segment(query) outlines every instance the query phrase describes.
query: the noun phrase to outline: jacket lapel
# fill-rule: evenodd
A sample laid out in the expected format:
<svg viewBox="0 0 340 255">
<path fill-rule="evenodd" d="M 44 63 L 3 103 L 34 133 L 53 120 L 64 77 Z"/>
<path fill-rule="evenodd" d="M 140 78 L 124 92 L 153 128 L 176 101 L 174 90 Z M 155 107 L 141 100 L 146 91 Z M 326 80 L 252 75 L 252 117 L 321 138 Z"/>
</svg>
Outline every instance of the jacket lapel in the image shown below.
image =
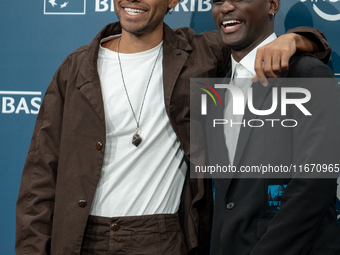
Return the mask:
<svg viewBox="0 0 340 255">
<path fill-rule="evenodd" d="M 216 133 L 213 137 L 215 138 L 214 144 L 218 144 L 217 148 L 220 149 L 215 153 L 220 154 L 217 156 L 223 158 L 223 165 L 229 166 L 230 162 L 229 161 L 228 150 L 224 136 L 224 125 L 218 125 L 217 128 Z M 214 180 L 216 188 L 219 186 L 224 188 L 226 193 L 229 188 L 232 179 L 230 178 L 224 178 L 220 179 L 216 179 Z M 225 107 L 219 107 L 217 113 L 217 118 L 219 118 L 223 119 L 224 117 L 224 113 Z M 226 89 L 222 89 L 224 90 L 218 94 L 220 94 L 223 105 L 225 105 L 225 103 Z M 230 80 L 232 72 L 230 68 L 225 78 L 228 80 Z M 221 182 L 222 180 L 223 184 L 219 182 Z"/>
<path fill-rule="evenodd" d="M 163 71 L 163 77 L 164 95 L 166 111 L 170 117 L 171 98 L 176 82 L 185 63 L 189 55 L 188 52 L 192 51 L 192 47 L 184 40 L 180 40 L 173 30 L 164 23 L 164 30 L 163 53 Z"/>
<path fill-rule="evenodd" d="M 245 113 L 243 119 L 244 120 L 245 120 L 246 125 L 241 127 L 236 150 L 234 161 L 234 165 L 238 167 L 245 149 L 249 138 L 253 129 L 253 127 L 248 126 L 247 122 L 251 119 L 256 119 L 259 117 L 258 116 L 249 111 L 248 107 L 245 108 Z M 263 103 L 266 98 L 270 92 L 272 87 L 270 84 L 266 87 L 265 87 L 259 82 L 252 84 L 253 92 L 253 105 L 255 109 L 261 109 Z"/>
<path fill-rule="evenodd" d="M 248 107 L 245 107 L 245 113 L 243 119 L 246 123 L 245 127 L 242 126 L 240 132 L 237 144 L 234 161 L 234 166 L 239 167 L 240 162 L 253 128 L 248 126 L 247 123 L 248 120 L 258 118 L 258 116 L 249 111 Z M 266 98 L 270 92 L 272 87 L 270 84 L 266 87 L 265 87 L 259 82 L 252 84 L 253 92 L 253 104 L 255 109 L 261 109 L 263 103 Z M 223 180 L 227 195 L 231 184 L 233 179 L 231 178 L 225 178 Z M 231 76 L 231 71 L 229 71 L 227 75 Z M 227 153 L 227 147 L 226 150 Z"/>
<path fill-rule="evenodd" d="M 90 79 L 82 74 L 81 75 L 81 71 L 78 76 L 77 82 L 76 86 L 78 87 L 80 91 L 86 98 L 91 104 L 98 115 L 103 125 L 105 126 L 105 122 L 104 109 L 102 95 L 99 78 L 92 74 L 92 79 Z M 84 63 L 81 65 L 92 65 L 89 63 Z"/>
<path fill-rule="evenodd" d="M 87 49 L 83 60 L 80 66 L 76 82 L 76 87 L 78 87 L 80 91 L 87 99 L 91 104 L 97 113 L 105 128 L 105 118 L 103 101 L 101 87 L 98 73 L 97 68 L 97 62 L 100 43 L 101 39 L 105 38 L 112 35 L 121 34 L 121 27 L 119 23 L 113 23 L 106 26 L 92 41 L 90 45 Z"/>
</svg>

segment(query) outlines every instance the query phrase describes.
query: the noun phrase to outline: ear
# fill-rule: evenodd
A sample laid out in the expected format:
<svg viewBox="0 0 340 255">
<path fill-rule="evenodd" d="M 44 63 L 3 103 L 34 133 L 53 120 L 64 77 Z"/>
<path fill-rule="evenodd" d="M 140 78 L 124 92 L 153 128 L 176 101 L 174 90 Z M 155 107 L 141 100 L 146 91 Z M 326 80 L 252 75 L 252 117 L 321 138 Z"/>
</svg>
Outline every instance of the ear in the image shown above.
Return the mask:
<svg viewBox="0 0 340 255">
<path fill-rule="evenodd" d="M 173 8 L 178 4 L 179 0 L 169 0 L 168 4 L 168 8 L 171 9 Z"/>
<path fill-rule="evenodd" d="M 279 11 L 280 7 L 280 0 L 269 0 L 270 5 L 269 14 L 270 15 L 274 15 Z"/>
</svg>

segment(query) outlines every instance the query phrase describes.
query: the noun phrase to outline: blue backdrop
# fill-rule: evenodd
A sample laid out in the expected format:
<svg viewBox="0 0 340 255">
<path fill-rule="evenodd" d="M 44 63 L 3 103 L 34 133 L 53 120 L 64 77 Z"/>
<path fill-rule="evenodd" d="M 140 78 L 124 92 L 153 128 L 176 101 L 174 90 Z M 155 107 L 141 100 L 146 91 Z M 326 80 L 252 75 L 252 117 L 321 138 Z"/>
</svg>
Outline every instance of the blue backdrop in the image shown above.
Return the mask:
<svg viewBox="0 0 340 255">
<path fill-rule="evenodd" d="M 65 57 L 71 52 L 80 46 L 89 43 L 102 27 L 109 23 L 117 21 L 113 8 L 113 0 L 44 0 L 34 1 L 2 0 L 0 11 L 1 22 L 0 53 L 0 108 L 0 135 L 1 139 L 0 156 L 0 240 L 1 254 L 14 255 L 15 217 L 15 205 L 21 177 L 22 170 L 29 145 L 37 113 L 45 90 L 54 73 Z M 278 35 L 292 27 L 304 25 L 315 27 L 323 31 L 327 37 L 333 49 L 332 60 L 329 64 L 333 69 L 340 82 L 340 0 L 284 0 L 281 4 L 281 9 L 277 16 L 275 29 Z M 197 33 L 215 28 L 211 15 L 212 0 L 182 0 L 171 16 L 167 15 L 165 20 L 172 27 L 191 26 Z"/>
</svg>

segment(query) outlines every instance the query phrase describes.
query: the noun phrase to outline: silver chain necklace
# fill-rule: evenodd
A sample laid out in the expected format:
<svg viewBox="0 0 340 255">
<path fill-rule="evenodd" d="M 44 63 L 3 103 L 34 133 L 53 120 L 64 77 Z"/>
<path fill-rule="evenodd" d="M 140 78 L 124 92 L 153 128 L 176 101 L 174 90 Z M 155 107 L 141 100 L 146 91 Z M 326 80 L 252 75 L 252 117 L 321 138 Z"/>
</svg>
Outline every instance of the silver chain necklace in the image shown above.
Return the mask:
<svg viewBox="0 0 340 255">
<path fill-rule="evenodd" d="M 136 146 L 137 147 L 141 144 L 142 140 L 141 136 L 138 134 L 140 121 L 141 116 L 143 107 L 144 105 L 145 99 L 147 92 L 153 73 L 159 56 L 162 48 L 162 46 L 161 46 L 159 51 L 152 69 L 151 72 L 147 85 L 145 90 L 143 99 L 139 115 L 138 119 L 137 121 L 136 115 L 133 109 L 127 90 L 125 83 L 122 67 L 119 52 L 119 50 L 121 38 L 119 38 L 118 44 L 118 48 L 117 50 L 119 63 L 121 74 L 122 79 L 126 95 L 136 123 L 137 127 L 135 132 L 133 135 L 132 140 L 132 144 Z"/>
</svg>

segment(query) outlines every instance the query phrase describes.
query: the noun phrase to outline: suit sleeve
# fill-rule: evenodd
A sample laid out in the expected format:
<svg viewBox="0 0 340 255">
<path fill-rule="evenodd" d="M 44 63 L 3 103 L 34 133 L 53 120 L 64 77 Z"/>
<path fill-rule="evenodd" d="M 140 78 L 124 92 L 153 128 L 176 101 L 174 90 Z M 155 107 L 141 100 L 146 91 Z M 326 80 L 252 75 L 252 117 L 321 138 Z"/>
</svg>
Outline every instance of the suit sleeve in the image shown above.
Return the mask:
<svg viewBox="0 0 340 255">
<path fill-rule="evenodd" d="M 31 142 L 23 171 L 16 209 L 16 232 L 15 249 L 17 255 L 26 254 L 33 255 L 45 255 L 50 254 L 51 238 L 53 219 L 58 164 L 59 144 L 61 133 L 63 110 L 63 98 L 57 84 L 56 77 L 54 77 L 46 91 L 36 122 Z"/>
<path fill-rule="evenodd" d="M 331 58 L 331 54 L 332 50 L 329 44 L 328 43 L 326 36 L 319 30 L 315 28 L 311 27 L 295 27 L 297 28 L 290 29 L 286 32 L 289 33 L 295 33 L 304 36 L 315 43 L 316 43 L 319 48 L 319 52 L 315 52 L 311 54 L 314 57 L 324 62 L 324 63 L 328 63 L 329 62 Z"/>
<path fill-rule="evenodd" d="M 330 213 L 330 208 L 334 206 L 336 190 L 336 174 L 329 178 L 311 179 L 301 178 L 293 178 L 288 184 L 282 198 L 281 208 L 275 215 L 271 221 L 265 233 L 250 254 L 253 255 L 266 255 L 279 254 L 286 255 L 309 254 L 321 232 L 321 226 L 325 221 L 326 215 Z M 331 78 L 321 84 L 318 82 L 309 83 L 305 88 L 309 90 L 311 94 L 311 100 L 304 105 L 311 112 L 312 116 L 306 116 L 298 108 L 291 108 L 291 116 L 298 121 L 298 126 L 294 127 L 293 150 L 294 157 L 292 164 L 297 165 L 320 164 L 335 165 L 340 163 L 340 152 L 338 148 L 340 141 L 340 120 L 339 116 L 340 108 L 340 91 L 335 78 Z M 330 69 L 321 63 L 308 68 L 309 64 L 318 61 L 308 57 L 301 61 L 297 65 L 304 68 L 294 67 L 297 71 L 296 73 L 302 77 L 335 77 Z M 302 177 L 309 177 L 305 173 Z"/>
</svg>

